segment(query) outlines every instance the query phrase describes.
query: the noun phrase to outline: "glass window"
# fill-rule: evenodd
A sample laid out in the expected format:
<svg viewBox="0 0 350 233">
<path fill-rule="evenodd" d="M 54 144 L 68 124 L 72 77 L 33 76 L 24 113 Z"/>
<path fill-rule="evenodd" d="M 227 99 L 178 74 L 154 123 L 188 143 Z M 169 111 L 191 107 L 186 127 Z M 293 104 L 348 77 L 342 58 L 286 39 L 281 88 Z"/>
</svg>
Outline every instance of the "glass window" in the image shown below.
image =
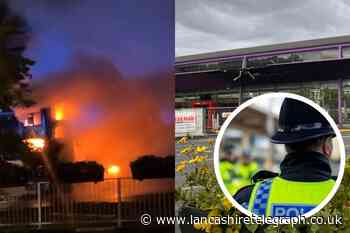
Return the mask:
<svg viewBox="0 0 350 233">
<path fill-rule="evenodd" d="M 336 83 L 320 83 L 317 85 L 308 85 L 300 88 L 298 94 L 303 96 L 312 100 L 318 104 L 326 110 L 334 120 L 336 123 L 338 120 L 338 108 L 337 110 L 338 102 L 338 95 Z"/>
<path fill-rule="evenodd" d="M 330 59 L 334 59 L 338 57 L 338 49 L 329 49 L 325 50 L 315 51 L 301 52 L 295 53 L 295 56 L 297 56 L 297 59 L 301 61 L 308 61 L 317 60 Z"/>
<path fill-rule="evenodd" d="M 334 59 L 338 57 L 338 50 L 339 49 L 336 48 L 332 49 L 328 49 L 315 51 L 299 52 L 280 54 L 271 56 L 259 57 L 249 58 L 248 61 L 248 66 L 253 67 L 259 67 L 274 64 L 280 64 L 293 62 L 304 61 L 314 61 L 326 59 Z"/>
<path fill-rule="evenodd" d="M 320 51 L 320 58 L 323 59 L 333 59 L 338 58 L 339 54 L 339 50 L 336 48 L 337 49 L 332 49 L 324 50 Z"/>
<path fill-rule="evenodd" d="M 220 70 L 224 71 L 231 70 L 237 70 L 241 68 L 242 64 L 242 59 L 237 59 L 233 60 L 220 62 L 215 62 L 200 64 L 186 65 L 180 66 L 176 66 L 176 73 L 194 72 L 205 71 L 213 71 Z"/>
<path fill-rule="evenodd" d="M 239 70 L 242 66 L 242 59 L 239 59 L 235 60 L 220 62 L 219 64 L 220 70 Z"/>
<path fill-rule="evenodd" d="M 350 56 L 350 47 L 344 47 L 346 48 L 342 48 L 342 56 L 345 58 L 349 58 Z"/>
<path fill-rule="evenodd" d="M 194 72 L 205 71 L 214 71 L 219 69 L 218 64 L 217 62 L 213 63 L 197 64 L 190 65 L 178 66 L 176 66 L 176 73 Z"/>
<path fill-rule="evenodd" d="M 290 53 L 286 53 L 288 54 L 282 54 L 270 56 L 260 57 L 249 58 L 247 62 L 247 66 L 259 67 L 272 64 L 279 64 L 291 62 L 295 61 L 295 60 L 294 56 Z"/>
</svg>

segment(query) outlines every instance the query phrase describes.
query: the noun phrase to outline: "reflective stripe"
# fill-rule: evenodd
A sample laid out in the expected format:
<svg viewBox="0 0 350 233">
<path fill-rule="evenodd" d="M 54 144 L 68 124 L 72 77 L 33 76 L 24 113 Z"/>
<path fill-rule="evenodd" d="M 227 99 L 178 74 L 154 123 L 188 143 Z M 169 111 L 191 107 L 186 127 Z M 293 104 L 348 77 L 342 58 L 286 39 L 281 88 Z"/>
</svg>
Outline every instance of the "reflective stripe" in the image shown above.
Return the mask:
<svg viewBox="0 0 350 233">
<path fill-rule="evenodd" d="M 256 191 L 255 196 L 253 203 L 252 212 L 258 215 L 265 215 L 266 209 L 268 202 L 270 190 L 271 189 L 272 179 L 269 179 L 262 182 L 261 183 L 258 187 Z"/>
<path fill-rule="evenodd" d="M 299 182 L 286 180 L 280 177 L 276 177 L 271 179 L 259 182 L 255 185 L 250 198 L 248 210 L 258 215 L 273 216 L 296 216 L 307 213 L 323 201 L 323 200 L 331 191 L 335 183 L 335 181 L 331 179 L 319 182 Z"/>
</svg>

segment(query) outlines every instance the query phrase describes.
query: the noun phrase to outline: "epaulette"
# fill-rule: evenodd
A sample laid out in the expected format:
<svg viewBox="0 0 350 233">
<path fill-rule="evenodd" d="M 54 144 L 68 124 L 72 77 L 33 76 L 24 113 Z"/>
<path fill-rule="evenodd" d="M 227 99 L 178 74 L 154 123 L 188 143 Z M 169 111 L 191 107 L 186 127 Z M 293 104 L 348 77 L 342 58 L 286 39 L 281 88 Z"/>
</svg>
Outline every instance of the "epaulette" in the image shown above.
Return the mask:
<svg viewBox="0 0 350 233">
<path fill-rule="evenodd" d="M 262 170 L 257 172 L 252 176 L 252 178 L 251 179 L 253 184 L 257 183 L 257 182 L 271 178 L 273 178 L 279 175 L 278 173 L 273 172 L 266 170 Z"/>
</svg>

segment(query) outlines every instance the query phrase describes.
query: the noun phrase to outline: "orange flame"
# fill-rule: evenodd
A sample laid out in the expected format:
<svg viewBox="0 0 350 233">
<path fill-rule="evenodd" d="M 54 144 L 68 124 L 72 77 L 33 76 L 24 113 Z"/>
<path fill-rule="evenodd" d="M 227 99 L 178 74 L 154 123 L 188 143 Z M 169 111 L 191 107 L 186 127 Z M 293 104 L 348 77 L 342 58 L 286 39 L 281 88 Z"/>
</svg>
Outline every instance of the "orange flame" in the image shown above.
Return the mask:
<svg viewBox="0 0 350 233">
<path fill-rule="evenodd" d="M 58 121 L 63 120 L 63 110 L 61 109 L 56 109 L 55 114 L 55 119 Z"/>
<path fill-rule="evenodd" d="M 39 83 L 33 91 L 36 97 L 37 105 L 30 109 L 26 109 L 26 113 L 37 110 L 41 107 L 52 107 L 52 117 L 60 123 L 55 124 L 54 137 L 64 144 L 59 158 L 69 161 L 96 161 L 106 167 L 106 176 L 110 176 L 107 169 L 113 164 L 119 167 L 118 177 L 131 176 L 130 162 L 145 154 L 164 155 L 171 154 L 174 146 L 171 122 L 167 123 L 168 118 L 165 113 L 172 108 L 173 98 L 169 93 L 172 89 L 171 76 L 165 79 L 162 75 L 171 75 L 167 73 L 160 74 L 151 82 L 147 79 L 124 79 L 114 64 L 103 58 L 86 57 L 82 56 L 69 70 L 49 76 L 52 81 Z M 161 91 L 154 92 L 154 83 Z M 117 175 L 112 172 L 113 176 Z"/>
<path fill-rule="evenodd" d="M 42 138 L 28 138 L 30 139 L 26 139 L 25 142 L 27 142 L 27 143 L 31 150 L 35 151 L 39 151 L 40 152 L 44 149 L 45 145 L 46 144 L 44 139 Z"/>
<path fill-rule="evenodd" d="M 108 168 L 107 172 L 109 176 L 114 177 L 120 172 L 120 167 L 116 165 L 112 165 Z"/>
</svg>

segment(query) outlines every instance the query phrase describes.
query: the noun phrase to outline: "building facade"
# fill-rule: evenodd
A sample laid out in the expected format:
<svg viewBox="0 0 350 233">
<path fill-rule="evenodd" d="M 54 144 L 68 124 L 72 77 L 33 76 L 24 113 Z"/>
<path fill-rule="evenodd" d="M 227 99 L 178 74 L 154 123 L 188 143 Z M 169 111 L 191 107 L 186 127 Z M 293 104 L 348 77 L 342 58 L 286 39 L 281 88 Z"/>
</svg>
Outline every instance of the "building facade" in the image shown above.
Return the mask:
<svg viewBox="0 0 350 233">
<path fill-rule="evenodd" d="M 311 99 L 326 109 L 340 127 L 350 126 L 350 36 L 337 37 L 280 44 L 241 49 L 178 57 L 176 59 L 176 107 L 234 107 L 246 100 L 261 94 L 271 92 L 286 92 L 298 94 Z"/>
</svg>

